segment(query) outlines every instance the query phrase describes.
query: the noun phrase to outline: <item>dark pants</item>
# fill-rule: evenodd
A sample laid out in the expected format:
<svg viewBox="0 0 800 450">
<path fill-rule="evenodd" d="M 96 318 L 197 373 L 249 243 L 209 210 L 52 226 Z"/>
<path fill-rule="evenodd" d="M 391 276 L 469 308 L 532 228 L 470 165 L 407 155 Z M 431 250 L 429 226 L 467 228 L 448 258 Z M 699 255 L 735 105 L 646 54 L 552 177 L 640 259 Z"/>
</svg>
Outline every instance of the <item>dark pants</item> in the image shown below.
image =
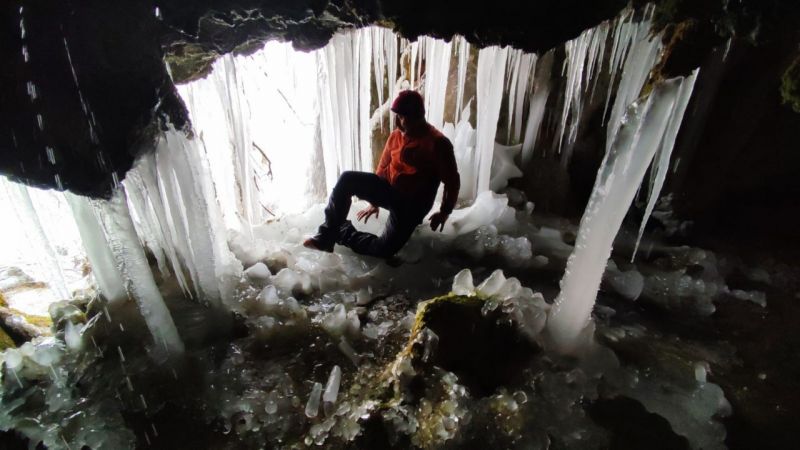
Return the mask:
<svg viewBox="0 0 800 450">
<path fill-rule="evenodd" d="M 385 258 L 393 255 L 403 247 L 415 229 L 431 208 L 435 194 L 423 196 L 431 198 L 408 198 L 399 193 L 384 179 L 372 173 L 351 171 L 342 173 L 333 190 L 325 211 L 325 221 L 319 228 L 318 238 L 326 242 L 334 242 L 348 247 L 357 253 Z M 389 216 L 384 231 L 380 236 L 356 230 L 350 221 L 346 220 L 351 204 L 351 199 L 353 195 L 374 205 L 389 210 Z"/>
</svg>

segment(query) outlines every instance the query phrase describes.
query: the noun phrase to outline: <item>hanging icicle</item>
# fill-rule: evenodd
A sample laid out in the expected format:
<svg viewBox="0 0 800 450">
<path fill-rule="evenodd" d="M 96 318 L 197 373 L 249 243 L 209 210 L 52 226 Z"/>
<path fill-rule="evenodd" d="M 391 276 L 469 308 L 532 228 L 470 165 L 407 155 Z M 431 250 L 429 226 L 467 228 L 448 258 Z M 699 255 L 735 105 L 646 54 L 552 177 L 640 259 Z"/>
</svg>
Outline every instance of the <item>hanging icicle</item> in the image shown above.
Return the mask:
<svg viewBox="0 0 800 450">
<path fill-rule="evenodd" d="M 497 126 L 499 117 L 503 94 L 503 82 L 505 78 L 505 71 L 508 55 L 508 47 L 501 48 L 493 46 L 481 49 L 479 53 L 477 75 L 477 140 L 476 147 L 477 161 L 477 189 L 478 193 L 489 189 L 491 176 L 491 167 L 493 156 Z"/>
<path fill-rule="evenodd" d="M 631 260 L 632 263 L 635 257 L 647 223 L 652 213 L 665 181 L 669 166 L 670 158 L 685 111 L 692 94 L 699 71 L 697 68 L 681 85 L 677 100 L 668 121 L 667 128 L 650 172 L 655 174 L 648 196 L 648 201 L 638 234 Z"/>
<path fill-rule="evenodd" d="M 426 114 L 427 121 L 438 129 L 442 129 L 444 122 L 444 112 L 448 81 L 450 69 L 451 49 L 451 44 L 442 40 L 427 38 L 421 38 L 420 41 L 425 41 L 425 75 L 424 94 Z"/>
</svg>

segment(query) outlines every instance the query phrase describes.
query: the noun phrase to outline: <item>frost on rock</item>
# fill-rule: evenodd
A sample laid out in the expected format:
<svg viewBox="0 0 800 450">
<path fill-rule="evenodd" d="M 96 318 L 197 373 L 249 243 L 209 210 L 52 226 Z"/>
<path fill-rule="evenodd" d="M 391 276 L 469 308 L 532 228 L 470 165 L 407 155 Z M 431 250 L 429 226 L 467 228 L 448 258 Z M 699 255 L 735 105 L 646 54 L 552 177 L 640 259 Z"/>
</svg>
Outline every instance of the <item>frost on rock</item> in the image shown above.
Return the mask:
<svg viewBox="0 0 800 450">
<path fill-rule="evenodd" d="M 464 269 L 455 276 L 452 288 L 452 292 L 457 295 L 478 295 L 486 299 L 483 308 L 484 314 L 499 308 L 505 314 L 519 327 L 520 331 L 533 341 L 538 341 L 539 335 L 544 328 L 547 318 L 547 313 L 550 307 L 545 301 L 542 295 L 522 286 L 518 279 L 512 277 L 507 279 L 501 270 L 496 270 L 477 287 L 472 287 L 472 275 L 470 269 Z"/>
</svg>

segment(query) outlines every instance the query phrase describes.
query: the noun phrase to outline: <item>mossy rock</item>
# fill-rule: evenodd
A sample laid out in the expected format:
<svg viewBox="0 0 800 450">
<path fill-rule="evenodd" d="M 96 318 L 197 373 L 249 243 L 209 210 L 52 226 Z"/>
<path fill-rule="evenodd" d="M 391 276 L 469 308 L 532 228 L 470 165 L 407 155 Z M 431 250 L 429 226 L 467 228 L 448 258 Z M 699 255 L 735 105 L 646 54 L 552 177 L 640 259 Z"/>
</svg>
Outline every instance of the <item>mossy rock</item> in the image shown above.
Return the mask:
<svg viewBox="0 0 800 450">
<path fill-rule="evenodd" d="M 781 81 L 781 94 L 783 101 L 783 103 L 791 107 L 793 111 L 800 113 L 800 55 L 798 55 L 790 66 L 783 75 Z"/>
<path fill-rule="evenodd" d="M 454 373 L 459 377 L 459 382 L 464 385 L 476 396 L 490 395 L 499 386 L 512 386 L 521 381 L 522 370 L 540 349 L 519 332 L 517 328 L 499 308 L 484 314 L 485 299 L 479 296 L 463 296 L 448 294 L 422 303 L 418 308 L 415 323 L 405 352 L 409 352 L 416 365 L 433 365 Z M 425 350 L 421 344 L 420 336 L 426 328 L 438 336 L 438 343 L 428 356 L 427 361 L 422 361 Z"/>
<path fill-rule="evenodd" d="M 0 327 L 0 351 L 3 351 L 9 348 L 16 348 L 16 345 L 11 337 Z"/>
</svg>

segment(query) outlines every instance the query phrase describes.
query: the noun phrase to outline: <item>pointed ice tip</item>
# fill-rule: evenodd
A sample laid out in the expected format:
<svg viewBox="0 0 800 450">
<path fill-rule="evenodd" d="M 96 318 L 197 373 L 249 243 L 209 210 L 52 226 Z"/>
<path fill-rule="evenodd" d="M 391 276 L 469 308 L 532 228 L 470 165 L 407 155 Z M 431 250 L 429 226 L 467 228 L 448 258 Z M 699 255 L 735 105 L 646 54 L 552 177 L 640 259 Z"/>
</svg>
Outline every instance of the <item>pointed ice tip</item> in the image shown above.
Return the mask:
<svg viewBox="0 0 800 450">
<path fill-rule="evenodd" d="M 452 290 L 453 294 L 458 295 L 473 295 L 475 291 L 472 274 L 470 269 L 463 269 L 455 276 L 453 281 Z"/>
<path fill-rule="evenodd" d="M 497 269 L 482 283 L 477 287 L 477 292 L 485 296 L 490 297 L 494 296 L 502 287 L 505 283 L 506 279 L 501 269 Z"/>
</svg>

